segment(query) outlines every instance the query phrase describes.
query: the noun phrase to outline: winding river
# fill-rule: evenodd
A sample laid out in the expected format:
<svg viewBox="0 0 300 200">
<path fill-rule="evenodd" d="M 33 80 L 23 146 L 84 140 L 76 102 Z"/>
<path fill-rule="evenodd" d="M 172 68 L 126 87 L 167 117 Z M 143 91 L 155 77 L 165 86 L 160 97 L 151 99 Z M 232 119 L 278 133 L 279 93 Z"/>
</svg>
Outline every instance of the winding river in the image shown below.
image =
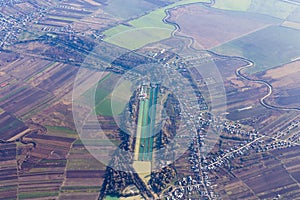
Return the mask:
<svg viewBox="0 0 300 200">
<path fill-rule="evenodd" d="M 259 99 L 260 104 L 266 108 L 275 110 L 292 111 L 300 111 L 300 108 L 293 107 L 295 108 L 277 106 L 267 103 L 266 99 L 268 99 L 273 93 L 273 88 L 271 84 L 264 80 L 254 79 L 250 78 L 245 74 L 241 72 L 247 68 L 254 67 L 254 61 L 251 60 L 243 57 L 235 56 L 231 56 L 218 54 L 210 50 L 200 50 L 194 47 L 194 42 L 195 44 L 194 38 L 188 36 L 178 35 L 178 34 L 181 30 L 181 29 L 180 25 L 175 22 L 171 21 L 170 20 L 171 15 L 170 11 L 179 7 L 182 7 L 188 5 L 186 4 L 184 5 L 176 6 L 176 7 L 168 9 L 165 10 L 166 15 L 164 19 L 163 20 L 164 23 L 172 25 L 176 28 L 174 30 L 172 33 L 172 37 L 182 38 L 185 39 L 189 40 L 189 43 L 186 45 L 188 49 L 191 49 L 195 51 L 202 52 L 206 52 L 213 56 L 229 59 L 232 59 L 246 62 L 247 64 L 244 66 L 239 67 L 235 72 L 236 76 L 241 78 L 244 80 L 251 82 L 257 83 L 263 85 L 267 87 L 268 91 L 266 95 Z M 214 5 L 215 1 L 216 0 L 211 0 L 209 3 L 205 2 L 198 2 L 205 6 L 209 6 L 210 7 Z"/>
</svg>

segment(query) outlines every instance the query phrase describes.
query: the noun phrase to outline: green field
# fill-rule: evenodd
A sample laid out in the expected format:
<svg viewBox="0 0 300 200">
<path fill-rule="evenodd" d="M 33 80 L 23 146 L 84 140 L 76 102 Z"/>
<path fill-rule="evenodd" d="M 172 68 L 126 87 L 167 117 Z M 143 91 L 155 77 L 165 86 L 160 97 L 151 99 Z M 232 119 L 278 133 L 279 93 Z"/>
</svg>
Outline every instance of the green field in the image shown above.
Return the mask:
<svg viewBox="0 0 300 200">
<path fill-rule="evenodd" d="M 33 193 L 23 193 L 19 194 L 19 198 L 17 199 L 28 199 L 37 198 L 50 197 L 58 196 L 58 192 L 37 192 Z M 52 198 L 48 198 L 50 199 Z"/>
<path fill-rule="evenodd" d="M 280 26 L 272 26 L 253 33 L 220 46 L 213 49 L 212 50 L 218 53 L 226 55 L 235 55 L 244 57 L 249 59 L 255 62 L 255 67 L 248 70 L 249 73 L 253 73 L 263 71 L 267 69 L 291 62 L 294 59 L 300 56 L 300 31 L 293 29 Z"/>
<path fill-rule="evenodd" d="M 113 36 L 121 33 L 125 31 L 131 30 L 132 28 L 133 27 L 122 25 L 123 24 L 119 25 L 105 31 L 104 30 L 104 34 L 107 35 L 105 36 L 109 38 Z"/>
<path fill-rule="evenodd" d="M 107 42 L 132 50 L 137 49 L 147 44 L 156 42 L 167 38 L 170 37 L 170 33 L 172 32 L 172 29 L 165 29 L 154 27 L 152 28 L 148 27 L 144 27 L 146 28 L 141 28 L 131 29 L 121 33 L 113 36 L 114 37 L 107 38 L 106 41 Z"/>
<path fill-rule="evenodd" d="M 171 37 L 171 34 L 174 29 L 173 25 L 165 24 L 162 19 L 166 16 L 165 11 L 167 9 L 182 5 L 201 2 L 210 2 L 207 0 L 183 0 L 168 6 L 158 9 L 147 14 L 141 17 L 128 22 L 129 26 L 119 25 L 108 30 L 103 33 L 106 35 L 105 41 L 131 50 L 137 49 L 141 47 L 150 43 L 157 42 L 167 38 Z"/>
<path fill-rule="evenodd" d="M 252 0 L 252 2 L 248 10 L 248 11 L 258 13 L 267 15 L 278 18 L 282 19 L 286 19 L 297 7 L 296 5 L 290 4 L 282 1 L 274 0 Z"/>
<path fill-rule="evenodd" d="M 52 15 L 48 15 L 49 20 L 50 19 L 61 20 L 65 21 L 69 21 L 70 23 L 78 20 L 79 19 L 68 17 L 64 17 Z"/>
<path fill-rule="evenodd" d="M 153 88 L 153 87 L 147 89 L 148 98 L 144 99 L 145 100 L 140 100 L 139 107 L 138 123 L 137 132 L 137 137 L 136 135 L 137 140 L 135 152 L 135 159 L 137 159 L 140 161 L 151 161 L 152 159 L 153 140 L 154 140 L 153 134 L 155 122 L 156 114 L 156 107 L 158 91 L 158 87 Z M 138 152 L 138 157 L 137 155 Z"/>
<path fill-rule="evenodd" d="M 111 87 L 106 87 L 107 85 L 111 85 L 110 81 L 115 77 L 110 73 L 105 76 L 97 83 L 92 87 L 85 91 L 82 95 L 77 101 L 78 101 L 78 103 L 85 105 L 89 105 L 90 99 L 91 98 L 95 98 L 95 102 L 99 102 L 104 100 L 111 92 Z"/>
<path fill-rule="evenodd" d="M 148 2 L 144 0 L 127 0 L 125 4 L 123 0 L 109 0 L 105 3 L 108 4 L 102 7 L 105 12 L 110 14 L 118 18 L 127 19 L 135 17 L 142 15 L 146 12 L 148 12 L 157 8 L 158 8 L 158 6 L 154 4 Z"/>
<path fill-rule="evenodd" d="M 100 99 L 96 99 L 96 106 L 95 111 L 96 109 L 96 114 L 104 116 L 113 116 L 118 115 L 123 111 L 127 104 L 132 94 L 131 95 L 131 90 L 130 90 L 132 83 L 128 81 L 124 81 L 124 82 L 117 86 L 113 91 L 113 93 L 110 92 L 109 94 L 105 93 L 105 97 Z"/>
<path fill-rule="evenodd" d="M 107 195 L 104 199 L 105 200 L 119 200 L 120 198 L 115 196 L 111 196 Z"/>
<path fill-rule="evenodd" d="M 102 168 L 105 169 L 105 167 L 101 162 L 94 158 L 86 148 L 84 148 L 85 144 L 87 146 L 100 145 L 104 146 L 108 144 L 110 142 L 114 143 L 119 146 L 120 142 L 116 140 L 107 140 L 103 139 L 103 140 L 98 139 L 94 140 L 85 140 L 83 145 L 81 140 L 77 139 L 70 151 L 70 155 L 68 159 L 67 166 L 66 165 L 67 170 L 98 170 Z M 86 162 L 88 158 L 89 162 Z"/>
<path fill-rule="evenodd" d="M 118 115 L 123 111 L 131 96 L 131 90 L 130 90 L 132 83 L 128 81 L 124 81 L 122 84 L 115 86 L 116 83 L 120 78 L 118 74 L 110 73 L 102 79 L 96 84 L 92 87 L 83 93 L 83 95 L 77 100 L 79 104 L 85 105 L 89 105 L 91 101 L 91 98 L 95 98 L 95 110 L 97 115 L 108 116 Z"/>
<path fill-rule="evenodd" d="M 215 8 L 227 10 L 245 11 L 249 8 L 251 4 L 251 0 L 238 0 L 240 1 L 232 0 L 216 0 L 216 1 L 213 7 Z"/>
<path fill-rule="evenodd" d="M 69 133 L 73 133 L 76 134 L 76 131 L 70 129 L 65 127 L 57 126 L 45 126 L 48 130 L 55 131 L 61 131 Z"/>
</svg>

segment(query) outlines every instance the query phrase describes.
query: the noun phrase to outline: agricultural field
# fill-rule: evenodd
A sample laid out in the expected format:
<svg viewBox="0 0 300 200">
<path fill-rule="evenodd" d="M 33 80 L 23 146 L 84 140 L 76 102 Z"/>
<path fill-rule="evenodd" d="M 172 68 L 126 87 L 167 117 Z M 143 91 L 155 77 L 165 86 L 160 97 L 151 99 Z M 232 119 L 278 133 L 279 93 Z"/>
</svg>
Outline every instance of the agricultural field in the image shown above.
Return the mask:
<svg viewBox="0 0 300 200">
<path fill-rule="evenodd" d="M 277 18 L 281 19 L 285 19 L 293 12 L 298 8 L 298 6 L 293 4 L 282 1 L 272 0 L 261 1 L 259 0 L 252 0 L 251 4 L 248 10 L 250 12 L 267 15 Z"/>
<path fill-rule="evenodd" d="M 0 114 L 0 140 L 6 141 L 23 132 L 27 130 L 28 130 L 28 128 L 23 122 L 19 120 L 14 116 L 8 113 L 9 112 L 2 111 Z"/>
<path fill-rule="evenodd" d="M 57 97 L 62 97 L 68 94 L 72 88 L 72 81 L 76 75 L 77 69 L 63 64 L 40 59 L 32 57 L 24 57 L 13 62 L 2 69 L 8 76 L 12 74 L 18 79 L 7 79 L 3 82 L 8 83 L 0 90 L 0 94 L 2 98 L 1 104 L 4 109 L 11 112 L 16 113 L 17 116 L 22 117 L 31 113 L 34 108 L 38 108 L 43 109 L 45 103 L 52 101 Z M 25 65 L 28 69 L 25 72 L 21 70 Z M 12 107 L 11 103 L 12 101 L 16 103 Z M 60 84 L 60 88 L 54 87 Z M 28 103 L 28 106 L 23 106 Z"/>
<path fill-rule="evenodd" d="M 148 12 L 154 10 L 158 8 L 158 5 L 156 5 L 150 1 L 142 0 L 129 0 L 125 3 L 121 0 L 108 0 L 104 6 L 103 5 L 103 10 L 113 16 L 124 19 L 131 19 L 143 15 Z M 168 3 L 168 1 L 165 2 Z"/>
<path fill-rule="evenodd" d="M 16 199 L 18 194 L 17 189 L 18 191 L 18 177 L 16 156 L 17 149 L 17 145 L 13 143 L 9 144 L 4 144 L 0 143 L 0 176 L 0 189 L 1 199 Z"/>
<path fill-rule="evenodd" d="M 296 8 L 288 17 L 287 20 L 294 22 L 296 22 L 300 23 L 300 8 Z"/>
<path fill-rule="evenodd" d="M 202 49 L 213 49 L 213 48 L 256 31 L 268 26 L 279 23 L 281 21 L 267 17 L 262 17 L 261 15 L 228 11 L 224 11 L 197 5 L 187 7 L 183 7 L 172 10 L 171 15 L 171 21 L 178 23 L 181 28 L 181 34 L 192 37 L 195 40 L 196 46 Z M 214 27 L 209 25 L 214 24 Z M 196 25 L 194 22 L 197 20 Z"/>
<path fill-rule="evenodd" d="M 128 27 L 123 25 L 119 25 L 103 32 L 106 37 L 104 40 L 109 42 L 131 50 L 139 48 L 147 44 L 159 41 L 171 37 L 171 34 L 174 29 L 173 25 L 166 24 L 162 21 L 166 16 L 165 10 L 184 5 L 189 4 L 203 2 L 207 2 L 209 1 L 189 0 L 183 0 L 165 7 L 158 9 L 147 14 L 139 18 L 132 20 L 128 22 Z M 130 42 L 124 42 L 128 40 Z"/>
<path fill-rule="evenodd" d="M 66 168 L 66 175 L 65 180 L 60 190 L 60 197 L 64 199 L 92 199 L 97 198 L 105 177 L 106 166 L 98 160 L 93 157 L 86 148 L 86 145 L 91 146 L 89 147 L 100 145 L 104 146 L 108 142 L 104 140 L 94 140 L 84 141 L 84 143 L 78 138 L 73 144 L 70 150 L 69 154 L 67 158 L 68 160 Z M 115 143 L 116 145 L 120 144 L 120 140 L 115 133 L 117 128 L 116 124 L 112 124 L 113 117 L 99 117 L 99 121 L 102 125 L 102 127 L 105 132 L 110 139 L 110 143 L 111 142 Z M 73 195 L 76 194 L 76 197 Z M 88 182 L 85 180 L 89 180 Z"/>
<path fill-rule="evenodd" d="M 67 162 L 67 155 L 73 142 L 77 139 L 77 134 L 70 134 L 70 131 L 62 127 L 48 127 L 48 129 L 32 124 L 31 127 L 33 130 L 35 126 L 37 132 L 34 132 L 23 137 L 23 143 L 18 146 L 19 170 L 19 177 L 18 181 L 19 185 L 18 190 L 18 195 L 19 199 L 42 198 L 57 198 L 59 194 L 59 190 L 64 180 L 64 175 Z"/>
<path fill-rule="evenodd" d="M 224 199 L 253 199 L 257 198 L 266 199 L 270 199 L 274 198 L 279 194 L 287 199 L 298 196 L 299 192 L 299 188 L 297 187 L 296 176 L 292 174 L 286 164 L 291 162 L 298 157 L 293 153 L 298 147 L 297 148 L 281 151 L 285 153 L 280 157 L 277 150 L 269 153 L 265 153 L 260 155 L 250 155 L 244 156 L 241 160 L 234 163 L 236 165 L 244 165 L 241 170 L 238 169 L 228 173 L 224 170 L 217 172 L 215 175 L 220 178 L 218 182 L 217 190 L 223 189 L 218 192 L 223 193 Z M 231 184 L 227 184 L 229 180 Z"/>
<path fill-rule="evenodd" d="M 233 0 L 216 0 L 216 3 L 212 6 L 215 8 L 226 10 L 230 10 L 243 11 L 247 11 L 251 4 L 252 0 L 241 0 L 237 2 Z"/>
<path fill-rule="evenodd" d="M 43 0 L 39 1 L 11 0 L 0 2 L 0 199 L 46 199 L 86 200 L 95 199 L 292 199 L 300 199 L 299 175 L 300 116 L 299 112 L 300 100 L 299 78 L 300 70 L 300 29 L 299 0 L 215 0 L 63 0 Z M 133 79 L 147 75 L 147 64 L 160 65 L 167 69 L 169 81 L 176 84 L 172 91 L 165 87 L 150 89 L 143 95 L 137 94 Z M 92 113 L 95 118 L 91 121 L 83 121 L 81 129 L 76 130 L 79 118 Z M 136 123 L 140 128 L 136 138 L 126 133 L 136 129 Z M 222 98 L 222 102 L 213 106 L 215 98 Z M 89 108 L 89 103 L 95 100 L 94 111 Z M 85 130 L 91 138 L 87 139 L 81 134 Z M 155 128 L 159 136 L 151 137 Z M 145 97 L 145 101 L 138 101 L 138 97 Z M 179 139 L 177 144 L 172 143 L 173 139 Z M 156 107 L 156 97 L 161 105 Z M 92 130 L 101 126 L 101 131 Z M 143 77 L 144 82 L 152 81 Z M 100 81 L 94 84 L 95 77 Z M 177 154 L 182 155 L 175 161 Z M 79 110 L 74 110 L 75 103 Z M 163 148 L 169 144 L 171 148 Z"/>
<path fill-rule="evenodd" d="M 255 62 L 255 67 L 247 69 L 247 72 L 252 73 L 263 71 L 274 67 L 288 63 L 299 57 L 300 53 L 300 47 L 299 30 L 293 29 L 288 28 L 280 26 L 271 26 L 264 29 L 255 32 L 222 45 L 212 49 L 221 54 L 241 56 L 247 58 Z M 274 51 L 274 44 L 276 44 L 276 48 Z"/>
<path fill-rule="evenodd" d="M 34 28 L 38 28 L 41 30 L 45 30 L 46 27 L 51 28 L 51 27 L 55 28 L 64 27 L 80 20 L 96 11 L 102 5 L 94 1 L 84 1 L 80 2 L 78 1 L 76 2 L 66 1 L 62 4 L 61 4 L 55 8 L 51 9 L 49 13 L 45 16 L 39 19 L 35 25 L 34 23 Z"/>
<path fill-rule="evenodd" d="M 231 0 L 216 0 L 216 2 L 213 7 L 215 8 L 227 10 L 238 11 L 243 11 L 245 12 L 261 14 L 280 19 L 285 19 L 290 18 L 293 13 L 296 14 L 298 7 L 298 6 L 284 1 L 270 0 L 263 1 L 257 0 L 242 0 L 237 3 L 235 1 Z"/>
<path fill-rule="evenodd" d="M 274 91 L 273 90 L 273 94 L 269 99 L 269 101 L 276 105 L 286 107 L 299 107 L 300 98 L 299 94 L 300 88 L 298 87 L 300 83 L 298 78 L 300 74 L 300 68 L 299 70 L 300 63 L 299 61 L 295 61 L 295 62 L 271 69 L 264 72 L 259 75 L 260 78 L 269 82 L 273 87 Z"/>
<path fill-rule="evenodd" d="M 170 35 L 170 29 L 159 28 L 155 27 L 141 27 L 143 28 L 130 29 L 113 36 L 105 40 L 108 42 L 125 48 L 133 50 L 133 49 L 137 49 L 147 44 L 156 42 L 169 37 Z"/>
<path fill-rule="evenodd" d="M 108 115 L 112 116 L 114 115 L 118 115 L 123 112 L 123 111 L 127 105 L 131 96 L 131 89 L 132 83 L 129 81 L 125 81 L 120 84 L 121 85 L 116 86 L 116 87 L 109 97 L 105 99 L 103 103 L 97 105 L 96 109 L 96 113 L 97 113 L 100 115 Z M 104 108 L 107 106 L 102 105 L 105 103 L 108 103 L 109 105 L 107 107 L 110 109 L 103 112 L 100 110 Z"/>
</svg>

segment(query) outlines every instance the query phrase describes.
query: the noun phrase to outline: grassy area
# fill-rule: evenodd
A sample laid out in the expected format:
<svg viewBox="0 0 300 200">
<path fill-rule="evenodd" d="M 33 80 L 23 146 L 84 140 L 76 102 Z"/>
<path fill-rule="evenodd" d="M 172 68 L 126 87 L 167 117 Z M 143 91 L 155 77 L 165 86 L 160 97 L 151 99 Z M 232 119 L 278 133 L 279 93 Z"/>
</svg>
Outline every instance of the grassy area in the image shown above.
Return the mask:
<svg viewBox="0 0 300 200">
<path fill-rule="evenodd" d="M 174 28 L 172 25 L 166 24 L 162 21 L 163 19 L 166 15 L 164 10 L 167 8 L 162 8 L 164 9 L 159 9 L 149 13 L 149 14 L 146 15 L 134 20 L 133 20 L 128 23 L 134 27 L 138 28 L 153 27 L 163 28 L 173 30 Z"/>
<path fill-rule="evenodd" d="M 124 0 L 109 0 L 105 3 L 107 4 L 104 8 L 103 6 L 104 11 L 116 17 L 125 19 L 134 18 L 134 17 L 139 16 L 145 13 L 146 12 L 148 12 L 157 8 L 158 6 L 148 2 L 144 0 L 132 0 L 124 2 Z"/>
<path fill-rule="evenodd" d="M 116 45 L 122 47 L 132 50 L 137 49 L 147 44 L 153 43 L 161 40 L 169 38 L 171 35 L 172 29 L 167 29 L 155 27 L 143 27 L 139 28 L 133 28 L 124 32 L 122 32 L 109 38 L 106 38 L 105 41 Z"/>
<path fill-rule="evenodd" d="M 81 158 L 83 159 L 77 159 L 73 158 L 68 161 L 67 168 L 69 170 L 99 170 L 101 167 L 101 163 L 97 160 L 90 156 L 89 153 L 86 153 L 86 155 L 90 157 L 90 159 L 89 158 L 87 163 L 87 160 L 88 159 Z M 104 166 L 103 168 L 105 169 Z M 82 153 L 81 155 L 83 155 Z"/>
<path fill-rule="evenodd" d="M 110 82 L 109 81 L 109 80 L 112 74 L 110 73 L 104 77 L 97 83 L 92 87 L 85 91 L 79 100 L 81 103 L 85 104 L 88 102 L 90 102 L 90 98 L 95 98 L 95 102 L 100 102 L 104 100 L 111 92 L 106 86 L 105 88 L 106 81 Z M 95 88 L 96 86 L 96 90 L 95 92 Z"/>
<path fill-rule="evenodd" d="M 54 15 L 49 15 L 48 18 L 51 19 L 60 20 L 72 22 L 76 21 L 79 19 L 67 17 L 56 16 Z"/>
<path fill-rule="evenodd" d="M 92 139 L 94 140 L 85 140 L 84 143 L 84 145 L 92 145 L 90 146 L 97 145 L 107 145 L 109 142 L 114 143 L 117 145 L 119 145 L 119 141 L 115 140 L 108 140 L 110 139 L 105 140 L 105 139 L 98 140 Z M 83 142 L 81 140 L 77 140 L 74 144 L 76 145 L 83 144 Z M 73 148 L 72 151 L 75 151 Z"/>
<path fill-rule="evenodd" d="M 128 22 L 132 27 L 121 25 L 111 28 L 103 33 L 107 36 L 104 40 L 110 43 L 132 50 L 137 49 L 147 44 L 160 41 L 167 38 L 171 37 L 171 34 L 174 29 L 173 25 L 165 24 L 162 20 L 166 15 L 164 11 L 167 9 L 182 5 L 201 2 L 210 2 L 207 0 L 183 0 L 168 6 L 158 9 L 147 14 L 141 17 Z"/>
<path fill-rule="evenodd" d="M 101 187 L 102 186 L 63 186 L 61 189 L 62 192 L 80 192 L 85 191 L 92 192 L 96 192 L 100 191 Z"/>
<path fill-rule="evenodd" d="M 255 67 L 248 70 L 248 73 L 253 73 L 266 70 L 277 66 L 291 62 L 295 58 L 300 56 L 300 43 L 299 30 L 292 29 L 280 26 L 272 26 L 253 33 L 238 39 L 225 44 L 213 49 L 215 51 L 222 54 L 229 55 L 236 55 L 245 57 L 255 62 Z"/>
<path fill-rule="evenodd" d="M 104 199 L 105 200 L 119 200 L 120 198 L 121 197 L 107 195 Z"/>
<path fill-rule="evenodd" d="M 58 196 L 58 192 L 33 192 L 35 193 L 29 192 L 31 193 L 23 193 L 19 194 L 19 199 L 29 199 L 36 198 L 49 197 Z"/>
<path fill-rule="evenodd" d="M 215 8 L 227 10 L 245 11 L 249 8 L 251 4 L 251 0 L 238 0 L 240 1 L 232 0 L 216 0 L 216 1 L 213 7 Z"/>
<path fill-rule="evenodd" d="M 10 191 L 17 188 L 17 185 L 13 185 L 15 186 L 1 186 L 0 191 L 1 192 L 5 191 L 9 191 L 10 189 Z"/>
<path fill-rule="evenodd" d="M 152 159 L 153 137 L 153 133 L 156 115 L 156 108 L 155 108 L 157 96 L 158 89 L 156 88 L 149 88 L 148 87 L 147 92 L 149 98 L 143 99 L 145 100 L 140 100 L 139 105 L 138 125 L 137 129 L 136 142 L 134 156 L 135 160 L 144 161 L 146 160 L 151 161 Z"/>
<path fill-rule="evenodd" d="M 83 145 L 82 141 L 78 139 L 74 144 L 71 150 L 70 151 L 70 156 L 67 163 L 67 170 L 94 170 L 105 169 L 105 165 L 104 165 L 99 161 L 92 156 L 87 149 L 82 146 Z M 107 146 L 108 142 L 115 143 L 116 147 L 117 146 L 121 143 L 119 141 L 115 140 L 95 139 L 97 140 L 85 140 L 84 145 L 92 145 L 90 146 L 96 145 Z M 89 162 L 86 161 L 89 160 Z"/>
<path fill-rule="evenodd" d="M 120 24 L 122 25 L 119 25 L 105 31 L 104 34 L 107 36 L 105 37 L 110 37 L 114 35 L 118 34 L 122 32 L 127 31 L 132 29 L 132 27 L 127 26 Z"/>
<path fill-rule="evenodd" d="M 0 133 L 4 133 L 4 132 L 16 129 L 17 127 L 21 127 L 24 126 L 22 121 L 18 120 L 17 118 L 13 118 L 9 123 L 4 126 L 0 127 Z"/>
<path fill-rule="evenodd" d="M 127 104 L 132 94 L 130 89 L 132 84 L 130 81 L 125 81 L 115 88 L 112 94 L 106 95 L 105 99 L 99 100 L 96 99 L 97 104 L 95 110 L 96 110 L 96 114 L 104 116 L 111 116 L 118 115 L 123 111 Z"/>
<path fill-rule="evenodd" d="M 264 14 L 274 17 L 282 19 L 286 19 L 297 7 L 297 6 L 292 4 L 281 1 L 275 0 L 263 0 L 265 1 L 259 0 L 252 0 L 252 2 L 248 10 L 248 11 L 257 13 Z"/>
<path fill-rule="evenodd" d="M 139 108 L 138 121 L 136 135 L 136 139 L 134 153 L 134 159 L 137 160 L 139 159 L 140 140 L 141 136 L 142 128 L 143 110 L 144 109 L 140 109 L 144 107 L 144 101 L 140 101 L 139 106 L 140 110 Z"/>
<path fill-rule="evenodd" d="M 130 88 L 132 83 L 128 81 L 124 81 L 121 85 L 115 86 L 115 84 L 120 78 L 118 75 L 110 73 L 102 79 L 96 84 L 85 92 L 78 101 L 80 103 L 84 105 L 89 105 L 91 98 L 95 98 L 95 110 L 97 115 L 108 116 L 117 115 L 121 113 L 124 109 L 127 103 L 130 98 L 131 94 Z"/>
<path fill-rule="evenodd" d="M 70 138 L 78 138 L 78 136 L 77 132 L 73 130 L 66 127 L 56 126 L 44 126 L 46 127 L 48 132 L 47 134 L 53 136 L 65 137 Z"/>
<path fill-rule="evenodd" d="M 48 131 L 56 131 L 69 133 L 76 134 L 77 132 L 73 130 L 66 127 L 56 126 L 44 126 L 46 127 Z"/>
</svg>

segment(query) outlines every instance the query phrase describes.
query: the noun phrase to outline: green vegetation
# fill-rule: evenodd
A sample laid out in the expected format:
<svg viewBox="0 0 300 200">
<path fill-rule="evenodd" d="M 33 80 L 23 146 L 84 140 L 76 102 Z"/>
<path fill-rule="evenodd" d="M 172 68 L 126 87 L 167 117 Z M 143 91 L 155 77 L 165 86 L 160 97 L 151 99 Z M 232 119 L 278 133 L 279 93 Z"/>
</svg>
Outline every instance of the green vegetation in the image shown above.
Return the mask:
<svg viewBox="0 0 300 200">
<path fill-rule="evenodd" d="M 10 120 L 9 123 L 5 124 L 5 126 L 0 127 L 0 132 L 3 133 L 7 131 L 13 130 L 17 128 L 17 127 L 21 127 L 24 126 L 23 122 L 19 120 L 16 118 L 12 118 L 11 122 Z"/>
<path fill-rule="evenodd" d="M 7 94 L 7 95 L 2 97 L 1 99 L 0 97 L 0 101 L 4 101 L 11 97 L 12 96 L 22 91 L 23 90 L 24 90 L 28 87 L 24 86 L 19 87 L 18 89 L 12 90 L 14 91 Z"/>
<path fill-rule="evenodd" d="M 177 2 L 171 5 L 164 7 L 167 8 L 174 8 L 174 7 L 188 4 L 197 3 L 208 3 L 211 1 L 209 0 L 184 0 Z"/>
<path fill-rule="evenodd" d="M 152 160 L 153 137 L 154 133 L 153 134 L 154 129 L 156 114 L 156 107 L 158 91 L 158 88 L 152 88 L 152 87 L 147 89 L 147 94 L 149 98 L 140 101 L 139 108 L 138 124 L 137 133 L 137 137 L 140 141 L 137 142 L 138 146 L 136 144 L 136 146 L 135 155 L 135 160 L 137 157 L 136 153 L 139 152 L 138 159 L 138 160 L 143 161 L 147 160 L 150 161 Z"/>
<path fill-rule="evenodd" d="M 91 98 L 95 98 L 95 110 L 97 115 L 108 116 L 119 115 L 124 109 L 130 98 L 131 94 L 130 88 L 132 83 L 128 81 L 124 81 L 121 85 L 115 86 L 116 81 L 120 78 L 119 75 L 110 73 L 102 79 L 96 84 L 85 92 L 78 101 L 79 103 L 89 105 Z"/>
<path fill-rule="evenodd" d="M 17 189 L 17 186 L 15 185 L 13 186 L 1 186 L 0 191 L 1 192 L 6 191 L 10 191 L 14 189 Z"/>
<path fill-rule="evenodd" d="M 216 2 L 213 7 L 220 9 L 228 10 L 245 11 L 249 8 L 251 4 L 251 0 L 238 0 L 240 1 L 232 0 L 216 0 Z"/>
<path fill-rule="evenodd" d="M 173 30 L 174 28 L 172 25 L 166 24 L 162 21 L 163 19 L 166 15 L 165 11 L 164 11 L 166 8 L 162 9 L 159 9 L 137 19 L 131 21 L 128 23 L 134 27 L 139 28 L 151 27 L 162 28 Z"/>
<path fill-rule="evenodd" d="M 71 193 L 78 192 L 96 192 L 100 191 L 101 187 L 102 186 L 64 186 L 61 188 L 61 192 L 73 192 Z"/>
<path fill-rule="evenodd" d="M 114 143 L 117 145 L 119 145 L 120 142 L 116 140 L 112 140 L 106 139 L 106 140 L 104 139 L 98 140 L 92 139 L 94 140 L 86 140 L 84 141 L 84 145 L 90 146 L 91 144 L 91 146 L 96 145 L 107 145 L 109 142 Z M 73 144 L 77 145 L 81 145 L 82 144 L 83 146 L 83 142 L 80 140 L 78 140 Z M 74 149 L 73 151 L 75 151 Z"/>
<path fill-rule="evenodd" d="M 105 100 L 101 102 L 101 103 L 96 106 L 95 111 L 96 109 L 96 113 L 97 115 L 108 116 L 113 116 L 113 113 L 111 104 L 111 100 L 109 99 L 105 99 Z"/>
<path fill-rule="evenodd" d="M 44 68 L 41 67 L 41 69 L 36 71 L 33 75 L 32 73 L 32 76 L 29 77 L 24 80 L 25 82 L 29 82 L 33 81 L 36 77 L 41 76 L 45 70 L 48 70 L 54 67 L 58 64 L 57 62 L 53 62 L 49 64 Z"/>
<path fill-rule="evenodd" d="M 112 196 L 108 195 L 105 197 L 105 200 L 119 200 L 120 198 L 116 196 Z"/>
<path fill-rule="evenodd" d="M 255 62 L 255 67 L 249 68 L 247 73 L 253 73 L 266 70 L 267 69 L 291 62 L 294 59 L 300 55 L 300 39 L 298 30 L 288 28 L 280 26 L 272 26 L 248 35 L 225 44 L 213 49 L 215 51 L 218 53 L 228 55 L 235 55 L 245 57 Z"/>
<path fill-rule="evenodd" d="M 171 34 L 174 29 L 173 25 L 165 24 L 162 19 L 166 16 L 165 11 L 167 9 L 182 5 L 194 3 L 205 2 L 210 2 L 207 0 L 183 0 L 168 6 L 156 10 L 151 12 L 146 15 L 127 23 L 133 27 L 127 26 L 119 25 L 108 30 L 103 33 L 107 36 L 104 40 L 110 43 L 132 50 L 137 49 L 147 44 L 160 41 L 167 38 L 171 37 Z"/>
<path fill-rule="evenodd" d="M 104 89 L 102 89 L 106 87 L 102 87 L 101 84 L 105 84 L 105 81 L 111 77 L 111 73 L 110 73 L 104 77 L 97 83 L 91 88 L 85 92 L 82 96 L 81 100 L 83 100 L 83 102 L 88 101 L 89 101 L 90 98 L 94 96 L 95 87 L 98 87 L 96 88 L 95 97 L 95 101 L 98 102 L 103 100 L 110 92 Z"/>
<path fill-rule="evenodd" d="M 111 85 L 109 82 L 112 74 L 110 73 L 104 77 L 97 83 L 82 94 L 82 95 L 78 100 L 78 101 L 80 104 L 89 105 L 90 100 L 91 98 L 95 98 L 95 102 L 96 104 L 103 101 L 111 92 L 110 89 L 110 87 L 106 87 L 106 85 Z"/>
<path fill-rule="evenodd" d="M 62 189 L 65 190 L 71 190 L 86 189 L 99 189 L 102 187 L 100 186 L 63 186 Z"/>
<path fill-rule="evenodd" d="M 114 90 L 112 94 L 108 95 L 106 95 L 105 99 L 101 99 L 101 101 L 100 101 L 96 99 L 96 106 L 95 111 L 96 109 L 96 114 L 104 116 L 111 116 L 118 115 L 123 111 L 129 100 L 132 94 L 130 89 L 132 84 L 130 81 L 124 81 L 124 82 L 117 86 Z"/>
<path fill-rule="evenodd" d="M 119 25 L 105 31 L 104 34 L 107 36 L 105 37 L 110 37 L 114 35 L 118 34 L 122 32 L 127 31 L 132 29 L 132 27 L 127 26 L 120 24 L 122 25 Z"/>
<path fill-rule="evenodd" d="M 76 18 L 66 17 L 57 16 L 53 15 L 49 15 L 48 18 L 51 19 L 60 20 L 72 22 L 77 21 L 77 19 Z"/>
<path fill-rule="evenodd" d="M 27 199 L 36 198 L 49 197 L 58 196 L 58 192 L 33 192 L 35 193 L 29 192 L 31 193 L 23 193 L 19 194 L 19 199 Z"/>
<path fill-rule="evenodd" d="M 65 137 L 72 138 L 76 138 L 78 137 L 77 132 L 73 130 L 66 127 L 56 126 L 44 126 L 46 127 L 48 132 L 47 134 L 53 136 Z"/>
<path fill-rule="evenodd" d="M 155 27 L 149 28 L 151 27 L 144 27 L 140 28 L 137 28 L 128 30 L 119 34 L 112 36 L 114 37 L 106 38 L 105 40 L 110 43 L 132 50 L 137 49 L 147 44 L 156 42 L 167 38 L 170 37 L 170 33 L 172 32 L 172 29 L 164 29 Z"/>
<path fill-rule="evenodd" d="M 132 0 L 124 2 L 124 0 L 109 0 L 105 3 L 107 4 L 104 8 L 103 6 L 104 11 L 116 17 L 125 19 L 134 18 L 142 15 L 146 13 L 144 12 L 148 12 L 157 8 L 158 6 L 154 4 L 148 2 L 144 0 Z"/>
<path fill-rule="evenodd" d="M 44 126 L 46 127 L 48 131 L 56 131 L 69 133 L 76 134 L 77 132 L 73 130 L 66 127 L 58 126 Z"/>
<path fill-rule="evenodd" d="M 70 151 L 70 156 L 67 163 L 67 170 L 94 170 L 105 169 L 105 167 L 103 164 L 93 157 L 91 155 L 87 149 L 82 145 L 83 146 L 79 145 L 82 144 L 82 141 L 78 139 L 74 144 Z M 85 141 L 85 144 L 90 145 L 106 145 L 109 140 L 88 140 L 90 141 Z M 114 140 L 110 140 L 110 142 L 114 142 Z M 88 158 L 89 162 L 86 162 Z"/>
<path fill-rule="evenodd" d="M 282 19 L 286 19 L 297 7 L 297 6 L 286 2 L 275 0 L 263 0 L 265 1 L 259 0 L 252 0 L 251 6 L 249 7 L 248 11 L 257 13 L 264 14 L 274 17 Z"/>
</svg>

